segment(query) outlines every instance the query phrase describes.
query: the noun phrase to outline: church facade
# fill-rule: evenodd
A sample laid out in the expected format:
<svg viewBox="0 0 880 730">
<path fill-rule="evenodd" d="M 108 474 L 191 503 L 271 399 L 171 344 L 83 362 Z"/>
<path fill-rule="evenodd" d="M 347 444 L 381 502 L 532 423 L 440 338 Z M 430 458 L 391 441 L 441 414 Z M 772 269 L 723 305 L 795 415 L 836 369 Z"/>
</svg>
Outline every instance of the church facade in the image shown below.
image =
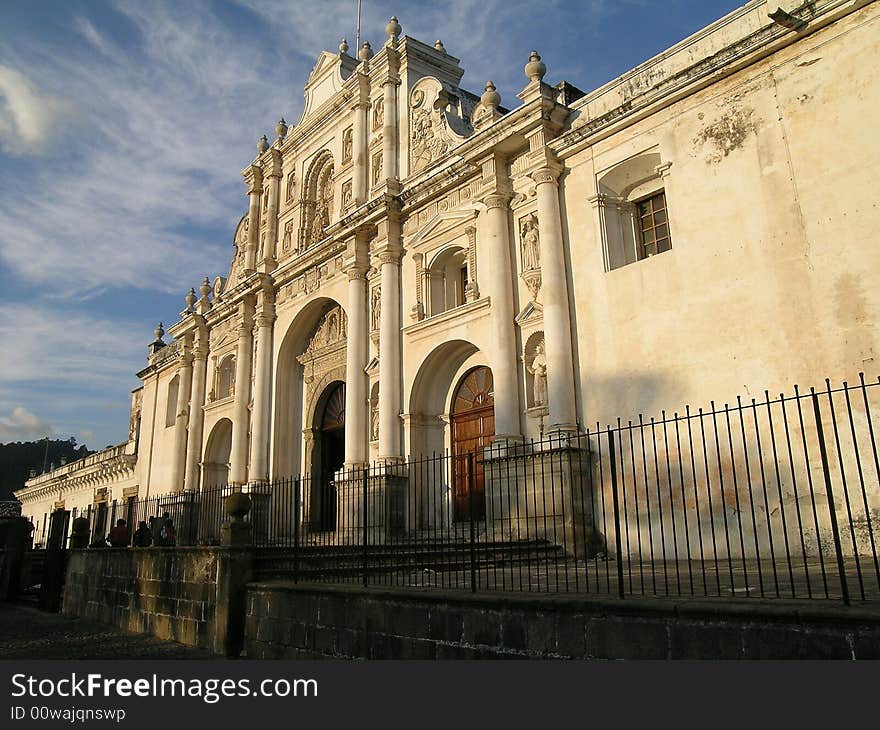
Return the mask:
<svg viewBox="0 0 880 730">
<path fill-rule="evenodd" d="M 233 234 L 231 269 L 190 292 L 178 322 L 156 332 L 133 404 L 128 442 L 30 480 L 18 496 L 38 529 L 51 510 L 200 490 L 222 484 L 254 484 L 305 473 L 318 485 L 340 470 L 422 454 L 523 450 L 532 439 L 564 440 L 597 423 L 743 395 L 876 371 L 880 277 L 877 233 L 880 217 L 872 185 L 880 157 L 875 121 L 880 110 L 880 9 L 874 1 L 824 0 L 769 16 L 778 4 L 755 0 L 589 94 L 564 81 L 551 85 L 553 51 L 525 59 L 524 87 L 515 99 L 502 99 L 490 80 L 478 96 L 459 87 L 464 71 L 450 49 L 408 37 L 392 17 L 382 46 L 322 53 L 306 83 L 303 118 L 290 127 L 282 119 L 243 173 L 248 207 Z"/>
</svg>

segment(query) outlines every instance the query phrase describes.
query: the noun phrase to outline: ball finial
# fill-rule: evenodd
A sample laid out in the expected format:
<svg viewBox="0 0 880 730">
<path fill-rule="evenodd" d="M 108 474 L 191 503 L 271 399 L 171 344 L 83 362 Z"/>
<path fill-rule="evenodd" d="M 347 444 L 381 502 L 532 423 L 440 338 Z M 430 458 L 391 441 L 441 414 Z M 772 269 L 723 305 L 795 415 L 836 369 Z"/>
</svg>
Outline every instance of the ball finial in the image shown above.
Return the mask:
<svg viewBox="0 0 880 730">
<path fill-rule="evenodd" d="M 257 149 L 260 154 L 264 153 L 269 147 L 268 138 L 264 133 L 259 140 L 257 145 Z"/>
<path fill-rule="evenodd" d="M 386 33 L 390 40 L 397 41 L 402 30 L 400 25 L 396 16 L 392 16 L 386 26 Z"/>
<path fill-rule="evenodd" d="M 488 109 L 495 110 L 500 105 L 501 97 L 496 88 L 493 82 L 490 80 L 486 82 L 485 90 L 480 99 L 482 105 Z"/>
<path fill-rule="evenodd" d="M 339 51 L 341 55 L 347 54 L 348 50 L 349 50 L 349 46 L 346 39 L 342 37 L 339 47 Z"/>
<path fill-rule="evenodd" d="M 361 48 L 358 53 L 358 56 L 361 61 L 366 62 L 370 60 L 374 55 L 369 41 L 364 41 Z"/>
<path fill-rule="evenodd" d="M 547 69 L 546 65 L 541 61 L 541 57 L 534 49 L 531 53 L 529 61 L 524 68 L 525 74 L 530 81 L 541 81 L 546 73 Z"/>
<path fill-rule="evenodd" d="M 441 40 L 438 38 L 435 42 L 434 46 L 435 50 L 439 51 L 441 53 L 446 54 L 446 50 Z"/>
</svg>

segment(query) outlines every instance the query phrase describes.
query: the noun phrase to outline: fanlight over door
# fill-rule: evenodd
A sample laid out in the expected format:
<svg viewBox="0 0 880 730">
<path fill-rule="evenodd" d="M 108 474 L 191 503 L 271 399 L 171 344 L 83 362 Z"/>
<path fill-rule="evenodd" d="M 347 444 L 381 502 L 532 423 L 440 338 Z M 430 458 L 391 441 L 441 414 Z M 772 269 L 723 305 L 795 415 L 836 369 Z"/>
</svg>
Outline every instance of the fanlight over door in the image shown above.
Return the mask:
<svg viewBox="0 0 880 730">
<path fill-rule="evenodd" d="M 455 520 L 482 519 L 485 515 L 485 494 L 483 464 L 483 450 L 492 443 L 495 434 L 494 389 L 492 373 L 488 367 L 480 366 L 467 372 L 457 387 L 453 400 L 452 417 L 452 447 L 454 463 L 454 503 L 453 512 Z M 469 468 L 474 472 L 469 474 Z"/>
</svg>

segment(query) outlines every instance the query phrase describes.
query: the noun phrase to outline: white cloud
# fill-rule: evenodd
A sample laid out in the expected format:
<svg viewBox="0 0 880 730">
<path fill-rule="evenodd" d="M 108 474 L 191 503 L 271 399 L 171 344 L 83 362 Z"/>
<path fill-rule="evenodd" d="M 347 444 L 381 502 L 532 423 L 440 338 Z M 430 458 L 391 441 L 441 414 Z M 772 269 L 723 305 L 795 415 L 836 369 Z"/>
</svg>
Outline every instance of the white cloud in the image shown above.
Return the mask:
<svg viewBox="0 0 880 730">
<path fill-rule="evenodd" d="M 7 416 L 0 416 L 0 442 L 8 443 L 18 441 L 29 441 L 49 435 L 54 429 L 45 421 L 21 406 L 13 407 L 11 414 Z"/>
<path fill-rule="evenodd" d="M 55 135 L 61 124 L 64 115 L 69 111 L 70 105 L 62 99 L 48 94 L 40 93 L 32 82 L 20 71 L 5 65 L 0 65 L 0 147 L 5 153 L 15 156 L 24 156 L 44 153 L 50 141 Z"/>
</svg>

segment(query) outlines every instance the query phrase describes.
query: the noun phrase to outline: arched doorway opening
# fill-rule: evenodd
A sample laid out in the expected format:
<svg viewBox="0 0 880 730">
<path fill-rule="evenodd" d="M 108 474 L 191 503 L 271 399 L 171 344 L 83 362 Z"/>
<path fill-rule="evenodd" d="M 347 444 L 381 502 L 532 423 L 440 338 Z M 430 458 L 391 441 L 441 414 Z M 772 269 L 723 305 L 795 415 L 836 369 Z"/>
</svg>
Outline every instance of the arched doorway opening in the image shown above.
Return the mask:
<svg viewBox="0 0 880 730">
<path fill-rule="evenodd" d="M 315 413 L 314 433 L 315 441 L 312 456 L 312 480 L 310 517 L 313 529 L 321 531 L 331 531 L 336 529 L 336 503 L 335 473 L 343 467 L 345 458 L 345 384 L 339 380 L 327 385 L 319 400 Z"/>
<path fill-rule="evenodd" d="M 227 418 L 222 418 L 214 426 L 207 441 L 202 467 L 202 490 L 210 489 L 227 485 L 228 479 L 229 463 L 231 450 L 233 423 Z"/>
<path fill-rule="evenodd" d="M 452 449 L 454 464 L 454 495 L 453 516 L 455 520 L 482 519 L 485 515 L 485 489 L 483 463 L 483 450 L 493 442 L 495 432 L 494 389 L 492 371 L 484 365 L 473 368 L 464 374 L 454 392 L 451 415 Z"/>
</svg>

